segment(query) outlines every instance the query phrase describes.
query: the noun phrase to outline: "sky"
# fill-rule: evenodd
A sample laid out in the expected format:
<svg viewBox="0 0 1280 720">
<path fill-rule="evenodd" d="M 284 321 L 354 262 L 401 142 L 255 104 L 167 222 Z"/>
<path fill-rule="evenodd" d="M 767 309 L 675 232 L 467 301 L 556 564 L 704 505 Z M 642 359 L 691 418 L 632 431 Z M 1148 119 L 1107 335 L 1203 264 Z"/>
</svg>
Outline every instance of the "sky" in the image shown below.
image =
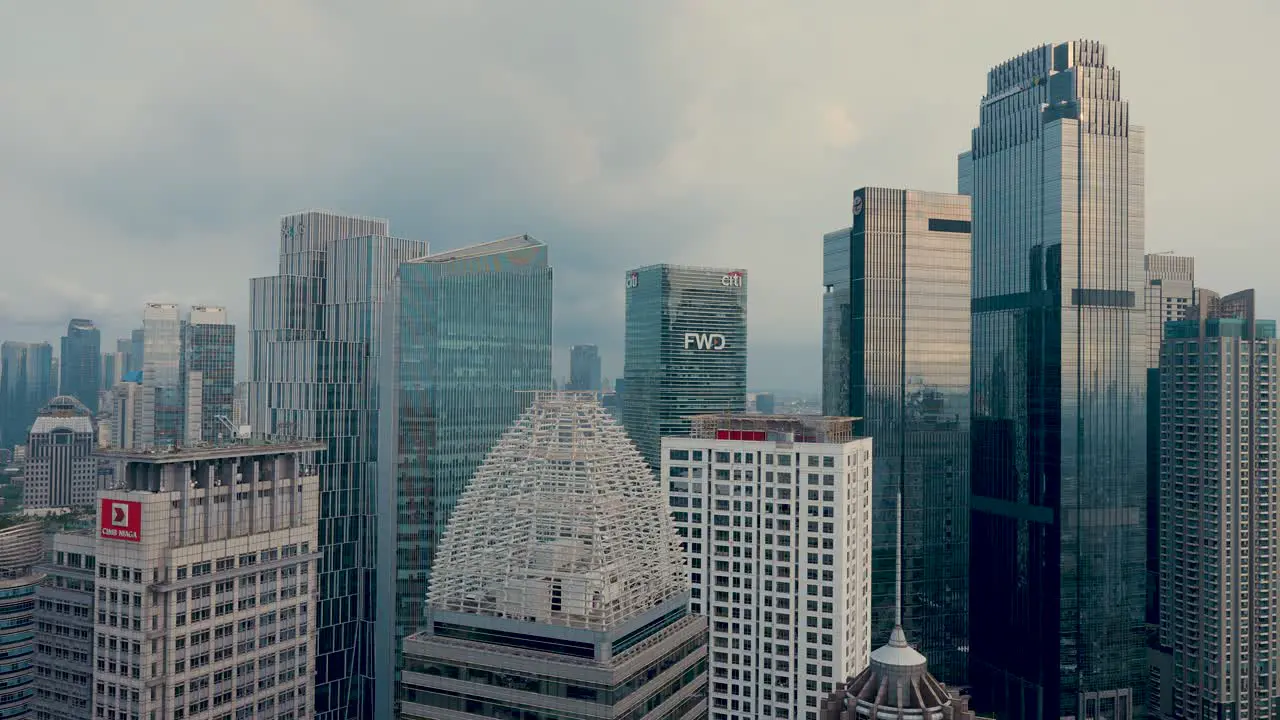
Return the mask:
<svg viewBox="0 0 1280 720">
<path fill-rule="evenodd" d="M 725 0 L 601 2 L 597 0 L 306 1 L 188 3 L 84 0 L 73 3 L 0 3 L 0 213 L 6 227 L 0 247 L 0 339 L 57 341 L 71 316 L 90 317 L 104 329 L 104 349 L 140 323 L 143 303 L 223 304 L 241 329 L 249 326 L 249 278 L 276 273 L 279 216 L 312 207 L 390 219 L 392 235 L 427 240 L 437 251 L 525 232 L 549 244 L 555 273 L 556 372 L 565 374 L 570 344 L 601 344 L 606 377 L 621 374 L 624 276 L 629 268 L 660 262 L 745 267 L 749 273 L 749 385 L 756 389 L 817 390 L 821 352 L 821 234 L 849 224 L 851 190 L 865 185 L 955 191 L 956 154 L 967 149 L 989 67 L 1040 44 L 1088 37 L 1105 43 L 1136 122 L 1147 127 L 1147 247 L 1197 256 L 1197 284 L 1224 291 L 1258 286 L 1262 312 L 1280 316 L 1274 195 L 1280 188 L 1280 95 L 1274 92 L 1273 30 L 1280 26 L 1280 4 L 1263 0 L 1085 0 L 1052 4 L 994 0 L 903 0 L 891 2 Z"/>
</svg>

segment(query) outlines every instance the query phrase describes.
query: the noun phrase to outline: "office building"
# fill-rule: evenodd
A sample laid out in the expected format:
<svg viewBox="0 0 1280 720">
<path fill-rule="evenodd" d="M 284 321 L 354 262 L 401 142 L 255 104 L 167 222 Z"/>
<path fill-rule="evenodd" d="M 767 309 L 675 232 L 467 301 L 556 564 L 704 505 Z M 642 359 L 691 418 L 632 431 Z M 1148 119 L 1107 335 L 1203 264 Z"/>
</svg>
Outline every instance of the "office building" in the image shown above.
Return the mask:
<svg viewBox="0 0 1280 720">
<path fill-rule="evenodd" d="M 98 398 L 101 403 L 102 392 L 110 390 L 122 378 L 128 363 L 128 357 L 120 352 L 104 352 L 101 357 L 101 378 Z"/>
<path fill-rule="evenodd" d="M 959 186 L 972 200 L 972 343 L 970 583 L 983 594 L 970 608 L 970 679 L 976 708 L 1013 720 L 1066 717 L 1127 719 L 1144 713 L 1145 657 L 1146 373 L 1147 324 L 1144 309 L 1144 132 L 1130 121 L 1129 105 L 1120 93 L 1120 77 L 1100 43 L 1085 40 L 1040 46 L 991 69 L 970 151 L 959 156 Z"/>
<path fill-rule="evenodd" d="M 28 432 L 40 409 L 54 397 L 53 366 L 52 346 L 47 343 L 32 343 L 12 341 L 5 341 L 0 346 L 0 443 L 8 449 L 26 442 Z"/>
<path fill-rule="evenodd" d="M 598 345 L 573 345 L 570 350 L 570 376 L 567 389 L 571 391 L 585 391 L 600 392 L 602 388 L 601 360 Z"/>
<path fill-rule="evenodd" d="M 968 552 L 970 325 L 970 199 L 962 195 L 869 187 L 853 192 L 851 227 L 824 235 L 823 298 L 823 414 L 859 417 L 858 432 L 876 443 L 873 498 L 872 618 L 874 638 L 890 636 L 896 593 L 896 499 L 900 483 L 905 492 L 903 629 L 929 658 L 934 672 L 947 682 L 965 683 L 968 612 Z"/>
<path fill-rule="evenodd" d="M 108 426 L 107 445 L 116 448 L 142 448 L 140 433 L 142 427 L 148 425 L 151 421 L 147 416 L 154 408 L 154 403 L 151 397 L 153 390 L 142 384 L 142 371 L 128 372 L 110 392 L 110 416 L 104 421 Z"/>
<path fill-rule="evenodd" d="M 1187 320 L 1167 322 L 1161 360 L 1161 452 L 1160 645 L 1172 649 L 1172 672 L 1159 678 L 1171 697 L 1171 718 L 1273 718 L 1280 694 L 1280 648 L 1273 640 L 1280 627 L 1280 588 L 1270 582 L 1280 550 L 1273 510 L 1280 506 L 1280 489 L 1275 478 L 1280 452 L 1276 445 L 1278 360 L 1275 320 L 1256 320 L 1252 289 L 1224 297 L 1216 310 L 1195 307 Z"/>
<path fill-rule="evenodd" d="M 95 562 L 96 540 L 91 527 L 81 531 L 57 532 L 49 536 L 45 558 L 39 569 L 46 576 L 36 590 L 35 669 L 35 697 L 32 703 L 33 719 L 38 720 L 91 720 L 93 713 L 92 699 L 94 668 L 94 617 L 96 566 Z"/>
<path fill-rule="evenodd" d="M 142 372 L 145 358 L 145 328 L 139 328 L 131 331 L 130 339 L 128 339 L 130 350 L 129 349 L 130 356 L 128 370 L 130 372 Z"/>
<path fill-rule="evenodd" d="M 235 326 L 228 323 L 226 308 L 213 306 L 193 306 L 182 328 L 182 374 L 186 396 L 186 414 L 188 419 L 185 433 L 189 442 L 228 442 L 234 439 L 221 418 L 230 423 L 235 387 Z"/>
<path fill-rule="evenodd" d="M 687 559 L 692 586 L 691 611 L 710 618 L 710 719 L 715 720 L 750 720 L 776 718 L 815 720 L 821 703 L 837 684 L 867 666 L 871 646 L 870 555 L 871 550 L 872 440 L 854 436 L 853 417 L 718 415 L 692 417 L 692 437 L 663 438 L 661 475 Z"/>
<path fill-rule="evenodd" d="M 399 695 L 404 720 L 465 720 L 471 718 L 617 718 L 690 720 L 706 717 L 707 621 L 689 611 L 689 584 L 663 491 L 621 428 L 602 410 L 594 396 L 581 393 L 541 393 L 494 449 L 461 497 L 440 548 L 431 578 L 425 631 L 405 639 L 405 669 Z"/>
<path fill-rule="evenodd" d="M 402 262 L 427 255 L 427 243 L 388 237 L 388 222 L 310 211 L 281 219 L 279 275 L 251 280 L 252 328 L 249 335 L 248 422 L 258 437 L 302 438 L 320 441 L 326 449 L 310 460 L 318 466 L 322 488 L 320 594 L 318 615 L 316 717 L 320 720 L 368 720 L 373 712 L 375 612 L 377 607 L 375 578 L 378 385 L 383 322 L 383 296 Z"/>
<path fill-rule="evenodd" d="M 182 349 L 180 320 L 178 306 L 174 304 L 148 303 L 144 309 L 143 324 L 144 355 L 142 382 L 150 406 L 145 413 L 139 413 L 138 442 L 139 447 L 165 448 L 183 444 L 185 439 L 184 428 L 186 423 L 185 398 L 181 368 Z"/>
<path fill-rule="evenodd" d="M 0 717 L 22 719 L 31 718 L 33 702 L 36 694 L 35 634 L 36 630 L 36 592 L 44 577 L 39 567 L 43 559 L 43 539 L 41 526 L 37 521 L 0 524 L 0 618 L 0 646 L 5 661 L 0 664 Z"/>
<path fill-rule="evenodd" d="M 626 275 L 625 392 L 622 405 L 624 426 L 655 473 L 660 464 L 661 438 L 689 435 L 689 416 L 707 413 L 741 413 L 746 411 L 747 307 L 747 278 L 744 270 L 655 265 L 631 271 Z"/>
<path fill-rule="evenodd" d="M 290 720 L 314 717 L 313 706 L 319 489 L 315 470 L 302 464 L 302 455 L 320 449 L 313 443 L 140 451 L 104 451 L 103 458 L 119 465 L 118 488 L 102 492 L 97 527 L 94 710 L 96 718 L 178 718 L 201 720 L 230 717 Z"/>
<path fill-rule="evenodd" d="M 23 491 L 23 509 L 63 508 L 91 506 L 97 497 L 97 462 L 93 455 L 97 445 L 94 423 L 89 409 L 73 396 L 58 396 L 42 409 L 29 434 Z"/>
<path fill-rule="evenodd" d="M 767 415 L 771 415 L 775 413 L 776 405 L 776 396 L 772 393 L 762 393 L 755 394 L 754 406 L 757 413 Z"/>
<path fill-rule="evenodd" d="M 102 380 L 101 336 L 99 331 L 91 320 L 78 318 L 70 320 L 66 335 L 61 340 L 59 394 L 74 397 L 85 405 L 92 412 L 96 412 L 98 404 L 98 395 Z"/>
<path fill-rule="evenodd" d="M 402 638 L 421 628 L 432 560 L 456 503 L 487 454 L 527 407 L 535 390 L 550 390 L 552 383 L 552 273 L 545 244 L 523 235 L 419 258 L 402 264 L 386 299 L 387 311 L 383 334 L 385 371 L 381 380 L 378 515 L 391 521 L 379 523 L 378 587 L 396 589 L 379 598 L 378 626 L 377 717 L 389 719 Z"/>
</svg>

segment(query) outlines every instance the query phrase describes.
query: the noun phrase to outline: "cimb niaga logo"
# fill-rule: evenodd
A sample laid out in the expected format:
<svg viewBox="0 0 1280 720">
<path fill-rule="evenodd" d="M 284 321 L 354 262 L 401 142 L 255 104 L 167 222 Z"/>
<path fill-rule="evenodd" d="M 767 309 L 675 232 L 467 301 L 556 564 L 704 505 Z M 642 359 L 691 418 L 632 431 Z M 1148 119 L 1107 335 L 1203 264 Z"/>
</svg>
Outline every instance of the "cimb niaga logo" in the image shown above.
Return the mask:
<svg viewBox="0 0 1280 720">
<path fill-rule="evenodd" d="M 684 333 L 684 349 L 712 350 L 724 350 L 727 344 L 725 335 L 716 333 Z"/>
<path fill-rule="evenodd" d="M 108 539 L 123 540 L 134 542 L 140 542 L 141 506 L 138 502 L 101 499 L 100 537 Z"/>
<path fill-rule="evenodd" d="M 634 288 L 638 287 L 639 283 L 639 278 L 638 273 L 632 272 L 627 275 L 626 288 Z"/>
<path fill-rule="evenodd" d="M 740 271 L 732 271 L 721 277 L 721 284 L 725 287 L 742 287 L 743 279 L 743 273 Z"/>
</svg>

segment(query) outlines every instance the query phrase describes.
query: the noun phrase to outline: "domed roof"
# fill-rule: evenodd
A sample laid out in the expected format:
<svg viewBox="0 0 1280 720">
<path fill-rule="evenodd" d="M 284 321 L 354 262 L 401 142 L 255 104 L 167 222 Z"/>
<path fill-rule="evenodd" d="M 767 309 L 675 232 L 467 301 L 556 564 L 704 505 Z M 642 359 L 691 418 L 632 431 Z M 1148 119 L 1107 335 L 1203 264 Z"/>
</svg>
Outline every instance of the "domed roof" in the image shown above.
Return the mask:
<svg viewBox="0 0 1280 720">
<path fill-rule="evenodd" d="M 86 406 L 73 396 L 62 395 L 54 398 L 42 408 L 33 425 L 30 432 L 34 434 L 47 433 L 59 429 L 66 429 L 76 432 L 93 432 L 92 413 Z"/>
<path fill-rule="evenodd" d="M 857 717 L 872 720 L 898 719 L 903 720 L 940 720 L 951 715 L 952 696 L 943 685 L 929 674 L 925 657 L 909 645 L 900 624 L 892 632 L 889 642 L 872 653 L 869 666 L 856 676 L 840 686 L 828 699 L 825 706 L 828 711 L 852 710 Z"/>
</svg>

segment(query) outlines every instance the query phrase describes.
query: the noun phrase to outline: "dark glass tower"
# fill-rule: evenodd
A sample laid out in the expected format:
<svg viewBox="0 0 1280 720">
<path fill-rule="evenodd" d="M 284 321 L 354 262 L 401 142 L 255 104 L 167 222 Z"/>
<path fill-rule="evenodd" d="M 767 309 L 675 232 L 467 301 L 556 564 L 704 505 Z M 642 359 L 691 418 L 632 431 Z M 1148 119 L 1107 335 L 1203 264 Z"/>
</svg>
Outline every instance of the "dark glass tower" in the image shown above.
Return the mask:
<svg viewBox="0 0 1280 720">
<path fill-rule="evenodd" d="M 76 398 L 92 412 L 96 412 L 98 405 L 98 393 L 101 386 L 102 370 L 101 341 L 100 332 L 91 320 L 76 318 L 69 322 L 66 336 L 61 338 L 60 371 L 60 393 Z"/>
<path fill-rule="evenodd" d="M 48 343 L 36 343 L 5 341 L 0 347 L 0 425 L 0 446 L 7 448 L 27 442 L 27 434 L 40 410 L 54 395 L 52 346 Z"/>
<path fill-rule="evenodd" d="M 970 675 L 977 707 L 1010 719 L 1064 717 L 1125 719 L 1142 715 L 1146 666 L 1144 645 L 1146 484 L 1145 480 L 1147 329 L 1144 308 L 1144 133 L 1130 122 L 1118 71 L 1107 64 L 1103 45 L 1089 40 L 1041 46 L 992 69 L 970 151 L 960 156 L 960 189 L 973 197 L 971 556 Z"/>
<path fill-rule="evenodd" d="M 875 444 L 872 513 L 872 638 L 888 637 L 894 627 L 897 598 L 897 497 L 903 490 L 902 626 L 945 683 L 963 683 L 966 675 L 968 591 L 969 391 L 970 202 L 967 196 L 866 187 L 854 192 L 852 227 L 824 236 L 823 414 L 861 418 L 856 433 L 872 437 Z"/>
<path fill-rule="evenodd" d="M 746 303 L 747 280 L 745 270 L 655 265 L 632 271 L 626 275 L 626 318 L 623 415 L 625 429 L 656 473 L 659 466 L 661 437 L 689 435 L 689 416 L 718 412 L 745 413 L 747 348 Z"/>
<path fill-rule="evenodd" d="M 218 418 L 231 419 L 235 382 L 234 376 L 235 356 L 235 326 L 228 323 L 225 307 L 194 306 L 182 328 L 182 375 L 188 396 L 188 423 L 198 423 L 199 428 L 188 426 L 186 433 L 188 440 L 196 439 L 206 442 L 230 441 L 227 428 Z M 193 402 L 199 402 L 198 414 L 189 411 Z M 193 373 L 200 373 L 199 383 L 189 382 Z M 198 398 L 191 394 L 198 391 Z"/>
<path fill-rule="evenodd" d="M 598 345 L 573 345 L 570 350 L 570 369 L 569 380 L 567 389 L 573 391 L 587 391 L 598 392 L 602 391 L 601 360 Z"/>
<path fill-rule="evenodd" d="M 545 244 L 523 235 L 419 258 L 401 265 L 387 298 L 379 424 L 379 516 L 388 520 L 379 524 L 378 584 L 395 592 L 380 594 L 377 633 L 377 718 L 391 718 L 394 682 L 401 665 L 403 638 L 422 629 L 428 583 L 440 540 L 459 498 L 490 451 L 532 401 L 534 391 L 552 388 L 552 273 Z"/>
<path fill-rule="evenodd" d="M 377 496 L 375 490 L 377 453 L 378 377 L 383 322 L 382 301 L 401 263 L 427 254 L 427 242 L 389 237 L 387 221 L 310 210 L 281 219 L 279 275 L 251 280 L 252 328 L 249 338 L 250 373 L 248 407 L 253 434 L 267 437 L 317 440 L 327 447 L 308 461 L 318 465 L 321 481 L 319 600 L 316 621 L 316 720 L 369 720 L 373 711 Z"/>
</svg>

